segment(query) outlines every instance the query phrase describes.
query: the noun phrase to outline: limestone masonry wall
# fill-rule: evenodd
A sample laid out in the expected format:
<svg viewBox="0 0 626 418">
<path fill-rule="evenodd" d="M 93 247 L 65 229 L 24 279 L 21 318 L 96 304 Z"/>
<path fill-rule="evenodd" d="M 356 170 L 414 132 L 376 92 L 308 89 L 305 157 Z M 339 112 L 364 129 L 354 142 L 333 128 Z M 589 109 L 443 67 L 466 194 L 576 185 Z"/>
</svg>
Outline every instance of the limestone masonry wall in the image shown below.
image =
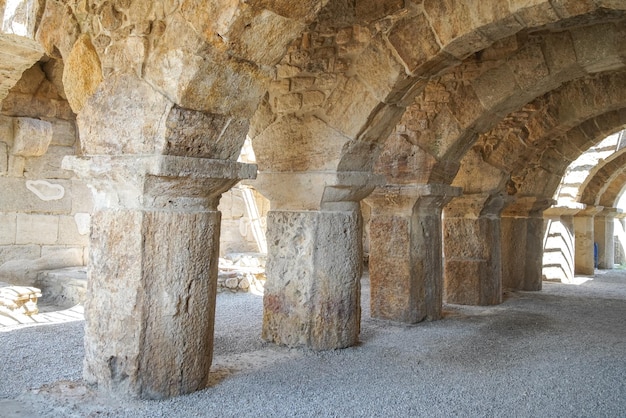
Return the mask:
<svg viewBox="0 0 626 418">
<path fill-rule="evenodd" d="M 4 101 L 0 114 L 0 281 L 23 284 L 34 284 L 38 271 L 63 267 L 86 265 L 89 238 L 90 214 L 92 207 L 91 194 L 83 182 L 76 179 L 73 173 L 61 168 L 61 161 L 65 155 L 75 155 L 78 145 L 74 116 L 65 99 L 60 81 L 63 65 L 54 59 L 36 64 L 25 72 L 19 82 L 13 87 Z"/>
</svg>

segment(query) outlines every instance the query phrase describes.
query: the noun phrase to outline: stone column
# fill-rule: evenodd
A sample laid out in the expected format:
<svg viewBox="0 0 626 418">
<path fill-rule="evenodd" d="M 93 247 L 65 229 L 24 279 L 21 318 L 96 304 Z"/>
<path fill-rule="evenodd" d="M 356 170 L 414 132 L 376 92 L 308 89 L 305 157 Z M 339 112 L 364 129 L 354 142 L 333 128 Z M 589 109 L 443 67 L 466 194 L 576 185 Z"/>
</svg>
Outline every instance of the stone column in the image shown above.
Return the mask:
<svg viewBox="0 0 626 418">
<path fill-rule="evenodd" d="M 146 398 L 163 398 L 191 392 L 206 387 L 212 357 L 214 317 L 221 213 L 216 210 L 219 197 L 240 179 L 255 177 L 255 167 L 230 161 L 160 155 L 144 156 L 102 156 L 66 157 L 63 167 L 72 169 L 89 184 L 94 193 L 95 207 L 92 219 L 88 290 L 85 311 L 86 318 L 84 376 L 86 381 L 117 393 Z"/>
<path fill-rule="evenodd" d="M 318 350 L 342 348 L 357 344 L 360 328 L 360 282 L 363 261 L 362 242 L 362 219 L 358 202 L 370 193 L 381 181 L 368 173 L 312 173 L 259 173 L 259 181 L 254 184 L 271 202 L 272 209 L 269 213 L 267 228 L 268 258 L 266 272 L 267 279 L 264 297 L 263 339 L 287 346 L 300 346 Z"/>
<path fill-rule="evenodd" d="M 598 246 L 598 263 L 600 269 L 613 269 L 615 262 L 614 253 L 615 249 L 614 232 L 614 227 L 615 217 L 620 211 L 616 208 L 605 208 L 594 216 L 594 242 L 596 242 Z"/>
<path fill-rule="evenodd" d="M 389 185 L 376 189 L 365 201 L 371 206 L 369 267 L 371 291 L 371 313 L 373 317 L 409 323 L 416 323 L 425 319 L 436 320 L 441 318 L 443 290 L 443 281 L 441 219 L 442 209 L 452 198 L 460 194 L 461 189 L 439 184 L 423 184 L 419 185 Z"/>
<path fill-rule="evenodd" d="M 575 265 L 574 270 L 575 274 L 586 275 L 594 275 L 594 216 L 604 208 L 602 207 L 587 206 L 586 208 L 581 210 L 575 215 L 573 220 L 574 224 L 575 238 L 575 255 L 574 259 Z"/>
<path fill-rule="evenodd" d="M 575 237 L 573 215 L 579 210 L 563 207 L 552 207 L 544 211 L 544 221 L 546 232 L 543 248 L 543 268 L 542 272 L 547 280 L 558 280 L 564 283 L 572 283 L 574 275 Z"/>
<path fill-rule="evenodd" d="M 444 299 L 449 303 L 469 305 L 494 305 L 502 302 L 501 236 L 500 215 L 504 205 L 503 197 L 482 195 L 466 195 L 453 199 L 444 209 L 444 257 L 445 261 L 444 280 Z"/>
<path fill-rule="evenodd" d="M 504 288 L 514 290 L 539 291 L 542 287 L 542 277 L 543 255 L 544 229 L 543 211 L 553 204 L 554 200 L 538 200 L 534 198 L 523 198 L 507 206 L 502 213 L 501 221 L 502 241 L 502 280 Z"/>
</svg>

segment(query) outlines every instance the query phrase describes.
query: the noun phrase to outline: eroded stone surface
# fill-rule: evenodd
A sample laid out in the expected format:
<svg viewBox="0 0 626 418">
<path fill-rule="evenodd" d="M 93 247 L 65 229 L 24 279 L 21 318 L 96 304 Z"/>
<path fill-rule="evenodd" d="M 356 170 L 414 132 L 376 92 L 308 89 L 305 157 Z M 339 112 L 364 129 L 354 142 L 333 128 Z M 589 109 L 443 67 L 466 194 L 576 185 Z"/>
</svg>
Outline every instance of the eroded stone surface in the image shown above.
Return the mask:
<svg viewBox="0 0 626 418">
<path fill-rule="evenodd" d="M 268 214 L 268 237 L 269 253 L 266 272 L 267 278 L 264 299 L 263 339 L 292 347 L 303 346 L 318 350 L 342 348 L 354 345 L 358 342 L 360 323 L 359 291 L 362 266 L 361 237 L 361 219 L 358 212 L 301 212 L 273 211 Z"/>
</svg>

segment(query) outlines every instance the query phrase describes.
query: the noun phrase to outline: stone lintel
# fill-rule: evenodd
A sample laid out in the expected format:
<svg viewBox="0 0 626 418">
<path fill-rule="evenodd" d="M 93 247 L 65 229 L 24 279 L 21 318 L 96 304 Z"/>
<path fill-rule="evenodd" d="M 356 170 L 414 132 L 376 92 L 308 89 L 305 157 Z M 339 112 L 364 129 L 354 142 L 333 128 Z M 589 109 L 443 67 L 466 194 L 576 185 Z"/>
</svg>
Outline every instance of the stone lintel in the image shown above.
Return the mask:
<svg viewBox="0 0 626 418">
<path fill-rule="evenodd" d="M 256 174 L 256 166 L 232 161 L 160 155 L 133 156 L 118 156 L 95 155 L 80 157 L 70 156 L 64 157 L 62 168 L 72 170 L 82 179 L 88 182 L 94 192 L 94 202 L 96 209 L 115 208 L 139 209 L 144 208 L 196 209 L 206 208 L 215 211 L 220 195 L 229 189 L 242 179 L 253 179 Z"/>
<path fill-rule="evenodd" d="M 258 172 L 257 180 L 251 183 L 262 194 L 271 201 L 272 210 L 352 210 L 358 206 L 358 202 L 367 196 L 377 186 L 384 184 L 384 177 L 368 172 L 346 172 L 324 171 L 292 172 L 266 172 Z"/>
</svg>

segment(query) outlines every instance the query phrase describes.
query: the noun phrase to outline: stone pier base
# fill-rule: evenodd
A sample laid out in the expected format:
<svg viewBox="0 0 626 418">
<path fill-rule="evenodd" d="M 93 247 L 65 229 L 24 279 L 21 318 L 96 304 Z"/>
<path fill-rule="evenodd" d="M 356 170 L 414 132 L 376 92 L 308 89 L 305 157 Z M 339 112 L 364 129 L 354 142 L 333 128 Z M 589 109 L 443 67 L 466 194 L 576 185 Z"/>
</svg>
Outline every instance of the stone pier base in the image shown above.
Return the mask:
<svg viewBox="0 0 626 418">
<path fill-rule="evenodd" d="M 446 207 L 444 219 L 444 241 L 445 275 L 444 286 L 445 299 L 448 303 L 468 305 L 494 305 L 502 302 L 502 276 L 500 212 L 502 208 L 501 202 L 493 202 L 489 196 L 475 196 L 469 195 L 455 199 Z"/>
<path fill-rule="evenodd" d="M 271 211 L 268 215 L 267 240 L 268 244 L 267 279 L 264 298 L 264 312 L 262 336 L 265 340 L 292 347 L 299 346 L 320 350 L 342 348 L 358 343 L 360 324 L 360 279 L 362 271 L 362 246 L 361 237 L 362 223 L 359 210 L 334 212 L 316 211 Z"/>
<path fill-rule="evenodd" d="M 116 392 L 147 398 L 164 398 L 192 392 L 204 388 L 207 383 L 212 356 L 220 219 L 220 212 L 204 211 L 187 213 L 145 210 L 106 210 L 96 212 L 92 219 L 90 274 L 86 304 L 85 359 L 84 377 L 87 381 Z"/>
</svg>

